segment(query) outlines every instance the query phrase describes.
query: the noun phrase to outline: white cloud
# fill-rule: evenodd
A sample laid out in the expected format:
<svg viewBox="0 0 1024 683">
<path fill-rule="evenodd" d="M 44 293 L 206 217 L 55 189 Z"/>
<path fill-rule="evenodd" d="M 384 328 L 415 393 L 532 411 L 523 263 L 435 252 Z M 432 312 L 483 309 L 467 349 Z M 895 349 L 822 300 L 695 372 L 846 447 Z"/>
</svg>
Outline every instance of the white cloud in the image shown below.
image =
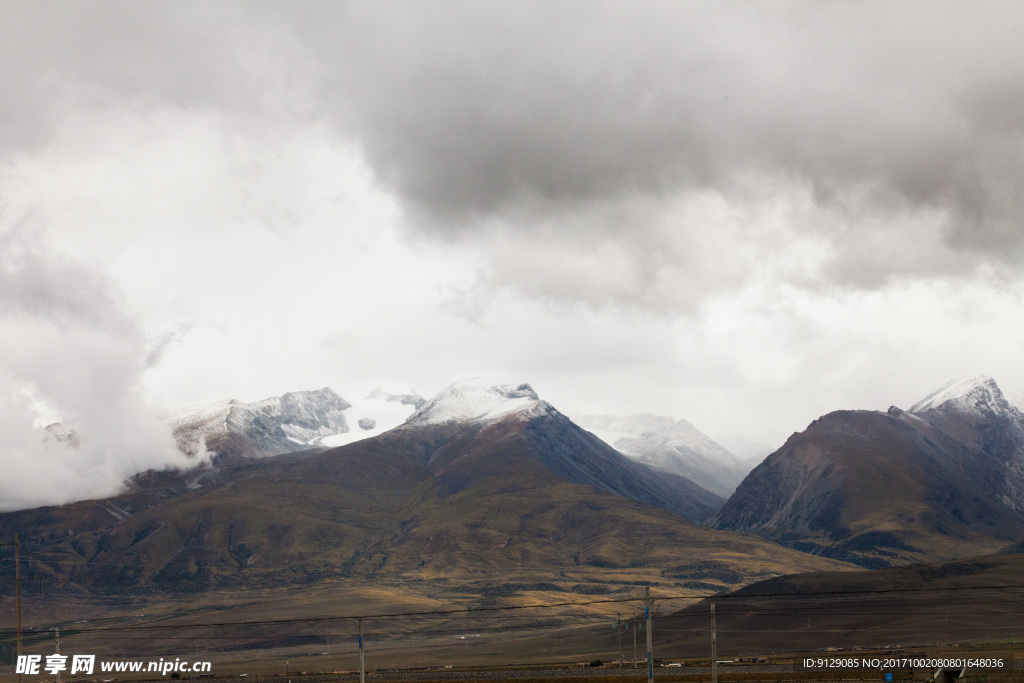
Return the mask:
<svg viewBox="0 0 1024 683">
<path fill-rule="evenodd" d="M 144 337 L 120 311 L 100 276 L 45 249 L 38 234 L 9 230 L 0 232 L 0 411 L 1 423 L 0 458 L 6 474 L 0 484 L 0 509 L 6 510 L 114 494 L 129 476 L 145 469 L 184 466 L 188 463 L 176 449 L 168 428 L 157 421 L 148 409 L 141 386 L 146 351 Z M 80 447 L 74 449 L 57 442 L 40 429 L 47 420 L 58 418 L 79 435 Z"/>
</svg>

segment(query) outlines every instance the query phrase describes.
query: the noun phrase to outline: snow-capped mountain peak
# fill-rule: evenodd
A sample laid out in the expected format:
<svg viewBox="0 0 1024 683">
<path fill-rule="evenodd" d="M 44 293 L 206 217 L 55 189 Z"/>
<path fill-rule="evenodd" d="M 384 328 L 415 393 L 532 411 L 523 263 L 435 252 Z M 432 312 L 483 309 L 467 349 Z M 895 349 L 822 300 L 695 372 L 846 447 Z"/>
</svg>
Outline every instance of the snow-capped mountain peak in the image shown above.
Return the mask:
<svg viewBox="0 0 1024 683">
<path fill-rule="evenodd" d="M 407 425 L 439 424 L 449 422 L 481 422 L 493 420 L 514 413 L 528 411 L 532 414 L 546 406 L 529 384 L 513 384 L 495 385 L 478 378 L 451 384 L 425 403 L 408 418 Z"/>
<path fill-rule="evenodd" d="M 908 412 L 918 414 L 936 410 L 949 411 L 964 414 L 998 414 L 1017 411 L 1007 400 L 993 378 L 982 375 L 974 377 L 952 380 L 913 405 Z"/>
</svg>

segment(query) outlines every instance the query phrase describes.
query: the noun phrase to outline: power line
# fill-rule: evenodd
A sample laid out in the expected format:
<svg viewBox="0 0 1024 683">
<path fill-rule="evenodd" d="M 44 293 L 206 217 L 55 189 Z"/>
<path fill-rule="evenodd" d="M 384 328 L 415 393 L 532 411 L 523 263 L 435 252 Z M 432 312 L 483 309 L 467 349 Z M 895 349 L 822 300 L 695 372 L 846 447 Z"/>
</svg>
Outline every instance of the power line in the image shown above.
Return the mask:
<svg viewBox="0 0 1024 683">
<path fill-rule="evenodd" d="M 628 602 L 637 600 L 639 598 L 621 598 L 600 600 L 529 605 L 474 607 L 446 610 L 438 610 L 370 615 L 343 615 L 320 617 L 298 617 L 274 619 L 212 622 L 200 624 L 143 624 L 77 629 L 81 633 L 104 631 L 139 630 L 156 630 L 178 628 L 219 628 L 237 626 L 246 626 L 280 624 L 355 620 L 360 618 L 384 621 L 395 619 L 405 619 L 410 617 L 451 616 L 473 613 L 481 613 L 582 606 Z"/>
<path fill-rule="evenodd" d="M 382 621 L 416 618 L 433 618 L 565 607 L 582 607 L 606 604 L 617 604 L 643 600 L 639 597 L 630 597 L 527 605 L 487 606 L 440 610 L 429 610 L 399 613 L 387 613 L 372 615 L 345 615 L 298 617 L 254 620 L 222 621 L 194 624 L 162 624 L 142 623 L 93 627 L 74 629 L 75 633 L 84 633 L 237 627 L 301 623 L 317 623 L 353 620 L 361 618 Z M 724 595 L 685 594 L 663 597 L 660 601 L 705 599 L 712 598 L 717 601 L 734 599 L 749 600 L 764 598 L 772 599 L 797 597 L 912 594 L 919 593 L 984 591 L 1023 589 L 1024 585 L 1013 584 L 1002 586 L 974 586 L 905 588 L 841 591 L 798 592 L 766 594 Z M 682 614 L 662 618 L 683 618 Z M 840 616 L 833 612 L 825 615 Z"/>
<path fill-rule="evenodd" d="M 841 590 L 796 592 L 762 593 L 691 593 L 671 595 L 657 598 L 659 602 L 679 600 L 709 599 L 739 602 L 750 600 L 762 604 L 767 600 L 782 600 L 788 598 L 813 598 L 819 595 L 821 600 L 827 599 L 831 601 L 838 599 L 867 599 L 874 595 L 907 594 L 905 598 L 913 598 L 913 593 L 933 593 L 973 591 L 1002 591 L 1018 589 L 1024 589 L 1024 584 L 1009 584 L 998 586 L 940 586 L 909 588 Z M 72 593 L 72 596 L 88 600 L 99 598 L 108 598 L 114 600 L 135 601 L 144 604 L 153 597 L 162 598 L 174 597 L 174 594 L 91 594 L 84 591 Z M 639 597 L 578 602 L 554 603 L 550 605 L 536 605 L 540 607 L 570 605 L 582 605 L 643 600 Z M 513 607 L 475 608 L 475 610 L 492 609 L 518 609 L 527 608 L 532 606 L 511 606 Z M 432 611 L 428 612 L 408 613 L 417 614 L 452 613 L 450 612 Z M 374 617 L 403 616 L 403 614 Z M 32 581 L 40 581 L 36 576 Z M 227 588 L 222 592 L 231 592 Z M 271 589 L 255 589 L 262 591 Z"/>
</svg>

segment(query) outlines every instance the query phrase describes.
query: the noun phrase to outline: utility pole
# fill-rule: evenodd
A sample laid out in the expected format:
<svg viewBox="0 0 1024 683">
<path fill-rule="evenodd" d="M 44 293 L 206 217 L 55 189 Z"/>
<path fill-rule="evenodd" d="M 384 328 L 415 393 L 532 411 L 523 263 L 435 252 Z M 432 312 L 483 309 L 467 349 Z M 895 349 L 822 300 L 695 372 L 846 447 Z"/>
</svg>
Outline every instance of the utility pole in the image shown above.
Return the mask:
<svg viewBox="0 0 1024 683">
<path fill-rule="evenodd" d="M 17 654 L 19 658 L 22 654 L 22 628 L 21 605 L 20 563 L 20 543 L 18 534 L 15 534 L 14 546 L 15 544 L 16 584 L 17 606 Z M 23 676 L 19 675 L 19 682 Z"/>
<path fill-rule="evenodd" d="M 633 632 L 633 668 L 637 667 L 638 654 L 637 645 L 637 630 L 639 630 L 640 624 L 639 622 L 635 622 Z"/>
<path fill-rule="evenodd" d="M 715 609 L 715 604 L 711 603 L 711 659 L 712 683 L 718 683 L 717 639 Z"/>
<path fill-rule="evenodd" d="M 359 617 L 357 621 L 358 625 L 358 643 L 359 655 L 360 677 L 360 683 L 365 683 L 364 649 L 363 648 L 363 627 L 364 617 Z"/>
<path fill-rule="evenodd" d="M 622 652 L 621 633 L 622 627 L 621 616 L 618 612 L 616 617 L 615 627 L 617 631 L 618 639 L 619 661 L 619 669 L 623 668 L 623 657 Z"/>
<path fill-rule="evenodd" d="M 55 627 L 55 654 L 60 654 L 59 645 L 59 627 Z M 56 683 L 60 683 L 60 670 L 58 669 L 56 677 Z"/>
<path fill-rule="evenodd" d="M 653 599 L 650 594 L 650 586 L 646 586 L 644 599 L 647 633 L 647 653 L 648 683 L 653 683 L 653 647 L 651 615 L 651 608 L 653 604 Z"/>
</svg>

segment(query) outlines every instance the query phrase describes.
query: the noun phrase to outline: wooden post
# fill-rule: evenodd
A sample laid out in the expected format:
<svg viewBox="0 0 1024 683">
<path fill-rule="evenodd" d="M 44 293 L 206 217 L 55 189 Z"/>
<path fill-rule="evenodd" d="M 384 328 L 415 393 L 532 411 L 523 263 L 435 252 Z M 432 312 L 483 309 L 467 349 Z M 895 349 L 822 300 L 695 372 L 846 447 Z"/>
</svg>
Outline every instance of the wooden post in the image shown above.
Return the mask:
<svg viewBox="0 0 1024 683">
<path fill-rule="evenodd" d="M 653 599 L 650 595 L 650 588 L 648 585 L 645 589 L 645 599 L 644 597 L 646 619 L 647 637 L 647 653 L 648 683 L 653 683 L 653 648 L 651 607 L 653 604 Z"/>
<path fill-rule="evenodd" d="M 22 654 L 22 622 L 21 599 L 20 568 L 20 543 L 18 534 L 15 534 L 15 542 L 16 584 L 17 606 L 17 654 L 19 661 Z M 23 680 L 23 674 L 19 674 L 18 678 L 19 682 Z"/>
<path fill-rule="evenodd" d="M 359 654 L 360 676 L 360 683 L 365 683 L 364 649 L 363 646 L 363 624 L 364 618 L 360 617 L 358 620 L 358 642 Z"/>
<path fill-rule="evenodd" d="M 712 683 L 718 683 L 718 671 L 717 648 L 717 635 L 716 628 L 715 605 L 713 602 L 711 605 L 711 654 L 712 662 L 711 666 L 712 674 Z"/>
</svg>

